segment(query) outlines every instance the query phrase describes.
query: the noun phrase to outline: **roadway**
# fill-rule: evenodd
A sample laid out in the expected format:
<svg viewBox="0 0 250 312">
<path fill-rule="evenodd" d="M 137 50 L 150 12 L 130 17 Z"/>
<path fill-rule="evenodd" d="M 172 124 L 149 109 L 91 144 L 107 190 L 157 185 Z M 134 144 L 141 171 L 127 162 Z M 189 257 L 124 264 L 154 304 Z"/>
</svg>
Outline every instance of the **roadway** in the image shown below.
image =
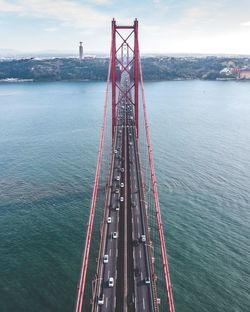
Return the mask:
<svg viewBox="0 0 250 312">
<path fill-rule="evenodd" d="M 136 311 L 154 311 L 151 283 L 152 283 L 149 263 L 148 246 L 149 239 L 145 228 L 143 200 L 143 193 L 141 187 L 141 175 L 139 165 L 138 147 L 137 145 L 135 124 L 132 104 L 127 104 L 127 118 L 129 127 L 127 127 L 128 135 L 129 158 L 130 184 L 131 208 L 132 236 L 133 256 L 134 268 L 137 293 L 135 300 Z M 143 234 L 145 237 L 145 241 L 142 241 Z M 146 283 L 147 280 L 149 284 Z"/>
<path fill-rule="evenodd" d="M 104 208 L 104 216 L 101 239 L 101 241 L 96 244 L 100 244 L 99 256 L 95 284 L 95 297 L 92 306 L 92 311 L 110 312 L 135 311 L 157 311 L 157 307 L 154 306 L 153 292 L 152 287 L 152 276 L 148 246 L 150 241 L 147 229 L 145 229 L 145 210 L 136 135 L 134 110 L 133 106 L 127 98 L 123 96 L 117 106 L 117 115 L 110 173 L 110 184 L 107 191 L 106 198 L 106 204 Z M 114 281 L 113 286 L 108 284 L 111 277 Z M 108 256 L 108 261 L 104 261 L 104 257 Z M 127 88 L 125 83 L 122 88 Z M 114 233 L 118 234 L 114 237 Z"/>
</svg>

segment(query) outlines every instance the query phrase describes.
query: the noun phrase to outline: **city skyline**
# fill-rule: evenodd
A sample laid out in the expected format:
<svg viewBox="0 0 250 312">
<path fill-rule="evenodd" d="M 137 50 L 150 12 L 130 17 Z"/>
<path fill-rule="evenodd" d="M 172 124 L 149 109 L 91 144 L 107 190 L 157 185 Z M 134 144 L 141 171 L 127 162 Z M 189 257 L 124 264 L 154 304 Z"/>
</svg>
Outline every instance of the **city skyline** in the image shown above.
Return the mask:
<svg viewBox="0 0 250 312">
<path fill-rule="evenodd" d="M 87 1 L 74 0 L 70 1 L 62 0 L 53 1 L 45 0 L 41 2 L 36 0 L 18 0 L 14 1 L 0 0 L 0 25 L 1 49 L 5 49 L 29 52 L 56 50 L 64 53 L 68 52 L 77 53 L 79 41 L 83 41 L 84 53 L 108 53 L 110 48 L 111 19 L 115 18 L 118 24 L 132 24 L 135 17 L 140 21 L 140 48 L 143 53 L 220 54 L 250 54 L 250 44 L 248 39 L 250 35 L 250 1 L 242 0 L 240 5 L 231 0 L 218 0 L 215 4 L 209 1 L 185 0 L 169 1 L 157 0 L 150 0 L 134 2 L 130 0 L 122 2 L 110 0 L 97 0 Z"/>
</svg>

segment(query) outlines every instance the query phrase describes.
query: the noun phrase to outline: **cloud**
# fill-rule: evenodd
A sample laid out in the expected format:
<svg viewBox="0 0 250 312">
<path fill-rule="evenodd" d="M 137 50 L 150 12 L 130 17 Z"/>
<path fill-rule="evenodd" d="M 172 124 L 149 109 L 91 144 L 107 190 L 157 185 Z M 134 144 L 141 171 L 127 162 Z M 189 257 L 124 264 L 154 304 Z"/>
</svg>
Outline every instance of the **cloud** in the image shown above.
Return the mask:
<svg viewBox="0 0 250 312">
<path fill-rule="evenodd" d="M 5 0 L 0 0 L 0 12 L 5 12 L 3 13 L 10 12 L 20 12 L 22 9 L 20 5 L 12 3 L 10 3 Z"/>
<path fill-rule="evenodd" d="M 55 27 L 47 27 L 49 28 L 45 28 L 44 31 L 49 32 L 55 32 L 59 29 Z"/>
<path fill-rule="evenodd" d="M 250 21 L 245 22 L 241 23 L 241 27 L 242 26 L 250 27 Z"/>
<path fill-rule="evenodd" d="M 208 12 L 205 8 L 199 7 L 193 7 L 188 9 L 187 9 L 185 13 L 187 19 L 188 18 L 199 18 L 204 16 L 208 14 Z"/>
<path fill-rule="evenodd" d="M 93 3 L 94 1 L 94 3 L 103 5 L 104 4 L 110 4 L 113 2 L 110 0 L 92 0 L 91 2 Z"/>
<path fill-rule="evenodd" d="M 9 26 L 12 36 L 6 34 L 6 26 L 0 29 L 2 44 L 13 49 L 15 42 L 14 37 L 18 40 L 22 37 L 21 44 L 25 41 L 31 50 L 39 45 L 44 46 L 48 45 L 52 48 L 68 49 L 68 45 L 72 45 L 81 38 L 91 50 L 102 51 L 108 51 L 110 42 L 110 22 L 114 16 L 119 24 L 131 24 L 135 15 L 139 20 L 139 31 L 141 51 L 182 52 L 216 52 L 220 51 L 231 52 L 242 49 L 242 54 L 250 50 L 250 45 L 247 40 L 250 34 L 250 23 L 249 16 L 250 0 L 241 0 L 241 6 L 231 0 L 219 0 L 215 2 L 206 0 L 192 0 L 188 1 L 178 0 L 162 0 L 134 1 L 130 9 L 126 11 L 128 2 L 132 3 L 132 0 L 119 2 L 112 0 L 0 0 L 0 6 L 1 22 Z M 35 29 L 43 31 L 39 40 Z M 30 27 L 31 23 L 35 27 Z M 46 36 L 46 32 L 51 35 Z"/>
<path fill-rule="evenodd" d="M 87 27 L 96 28 L 103 26 L 111 17 L 105 14 L 98 11 L 90 6 L 84 5 L 77 2 L 76 1 L 58 0 L 53 1 L 49 0 L 18 0 L 14 3 L 10 3 L 5 0 L 0 0 L 0 12 L 18 13 L 21 15 L 29 15 L 44 18 L 53 18 L 75 27 L 78 28 L 83 28 Z M 108 0 L 95 0 L 99 2 L 107 1 Z"/>
</svg>

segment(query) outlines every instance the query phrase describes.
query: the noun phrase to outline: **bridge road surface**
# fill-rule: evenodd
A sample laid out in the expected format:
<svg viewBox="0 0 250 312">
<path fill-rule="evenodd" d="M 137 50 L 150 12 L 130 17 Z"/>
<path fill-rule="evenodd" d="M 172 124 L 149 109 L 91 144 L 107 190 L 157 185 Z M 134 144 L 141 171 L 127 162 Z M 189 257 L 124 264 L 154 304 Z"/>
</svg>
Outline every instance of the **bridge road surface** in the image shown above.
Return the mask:
<svg viewBox="0 0 250 312">
<path fill-rule="evenodd" d="M 153 299 L 151 281 L 149 285 L 145 283 L 145 279 L 151 276 L 147 248 L 147 242 L 143 243 L 140 238 L 142 234 L 146 235 L 144 217 L 142 203 L 142 191 L 139 181 L 140 175 L 138 163 L 138 154 L 135 125 L 134 109 L 130 103 L 124 97 L 117 108 L 117 125 L 115 128 L 115 142 L 113 150 L 113 163 L 111 173 L 110 187 L 108 191 L 109 203 L 105 217 L 103 231 L 102 235 L 104 235 L 102 250 L 98 275 L 100 277 L 97 281 L 97 297 L 95 300 L 92 311 L 118 312 L 127 311 L 155 311 Z M 121 304 L 124 299 L 123 289 L 124 285 L 124 260 L 128 268 L 128 285 L 135 285 L 133 289 L 128 289 L 128 296 L 130 302 L 126 308 Z M 131 265 L 131 259 L 127 259 L 125 255 L 126 245 L 133 255 L 133 260 Z M 131 220 L 123 220 L 125 209 L 131 209 L 131 213 L 127 215 Z M 110 277 L 114 277 L 114 287 L 108 287 L 108 281 Z M 127 231 L 131 228 L 131 233 L 125 234 L 124 221 L 127 221 L 128 225 Z M 109 256 L 108 263 L 103 263 L 104 254 Z M 103 304 L 98 304 L 98 298 L 104 297 Z M 117 232 L 119 238 L 113 238 L 112 233 Z M 107 224 L 106 217 L 111 217 L 111 223 Z M 129 182 L 125 181 L 126 173 L 128 171 Z M 135 269 L 139 270 L 139 275 L 135 277 Z M 137 239 L 138 245 L 133 244 Z M 127 235 L 126 240 L 122 235 Z M 125 202 L 120 200 L 124 197 Z M 121 187 L 122 182 L 125 186 Z M 119 210 L 115 209 L 119 206 Z M 129 186 L 127 190 L 127 183 Z"/>
<path fill-rule="evenodd" d="M 124 113 L 121 107 L 117 109 L 120 120 L 117 124 L 115 131 L 115 145 L 113 151 L 113 167 L 111 173 L 112 177 L 110 181 L 109 196 L 108 214 L 106 216 L 105 223 L 103 229 L 106 233 L 106 237 L 104 241 L 104 252 L 100 259 L 100 274 L 101 278 L 97 281 L 98 285 L 98 298 L 104 296 L 104 305 L 96 305 L 96 311 L 115 311 L 116 305 L 116 290 L 117 268 L 118 245 L 119 233 L 118 229 L 119 225 L 119 214 L 123 204 L 120 200 L 121 195 L 120 192 L 122 188 L 120 188 L 124 175 L 121 171 L 123 161 L 122 160 L 122 152 L 123 146 L 122 142 L 124 134 L 123 119 L 123 115 Z M 108 281 L 110 277 L 114 277 L 114 287 L 108 287 Z M 103 259 L 104 255 L 108 255 L 108 263 L 103 264 Z M 118 235 L 118 238 L 113 238 L 112 236 L 115 231 Z M 111 217 L 111 223 L 107 224 L 107 217 Z M 118 189 L 120 193 L 116 193 Z M 119 180 L 116 179 L 119 175 Z M 119 210 L 115 209 L 119 208 Z"/>
<path fill-rule="evenodd" d="M 139 183 L 140 175 L 140 169 L 138 163 L 138 152 L 136 139 L 135 120 L 131 103 L 127 107 L 127 115 L 129 127 L 127 127 L 128 135 L 128 140 L 130 171 L 131 202 L 132 220 L 132 229 L 134 269 L 136 269 L 135 279 L 137 291 L 136 291 L 137 295 L 135 301 L 137 311 L 155 311 L 154 306 L 151 283 L 151 276 L 149 264 L 149 256 L 147 250 L 147 242 L 141 242 L 141 235 L 146 235 L 143 207 L 143 193 Z M 146 278 L 150 280 L 150 284 L 145 283 Z"/>
</svg>

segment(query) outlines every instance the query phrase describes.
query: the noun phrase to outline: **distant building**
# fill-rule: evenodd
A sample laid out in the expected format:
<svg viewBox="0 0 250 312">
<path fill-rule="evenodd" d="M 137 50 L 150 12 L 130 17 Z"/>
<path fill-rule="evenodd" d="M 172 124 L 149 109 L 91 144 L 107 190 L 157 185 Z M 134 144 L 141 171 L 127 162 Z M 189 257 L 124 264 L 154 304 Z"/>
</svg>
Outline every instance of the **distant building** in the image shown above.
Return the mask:
<svg viewBox="0 0 250 312">
<path fill-rule="evenodd" d="M 250 67 L 245 66 L 245 67 L 227 67 L 223 68 L 220 72 L 221 75 L 226 76 L 233 76 L 237 79 L 250 79 Z"/>
<path fill-rule="evenodd" d="M 242 79 L 250 79 L 250 68 L 242 68 L 244 69 L 240 69 L 239 72 L 239 78 Z"/>
<path fill-rule="evenodd" d="M 227 67 L 234 68 L 236 67 L 235 62 L 234 62 L 231 60 L 227 62 Z"/>
<path fill-rule="evenodd" d="M 242 67 L 236 67 L 233 69 L 233 73 L 236 75 L 237 79 L 250 79 L 250 67 L 246 66 Z"/>
<path fill-rule="evenodd" d="M 82 60 L 83 60 L 83 49 L 82 42 L 80 42 L 79 51 L 79 59 Z"/>
<path fill-rule="evenodd" d="M 232 75 L 232 71 L 233 72 L 231 68 L 226 67 L 224 68 L 220 71 L 220 74 L 227 76 L 228 76 Z"/>
</svg>

